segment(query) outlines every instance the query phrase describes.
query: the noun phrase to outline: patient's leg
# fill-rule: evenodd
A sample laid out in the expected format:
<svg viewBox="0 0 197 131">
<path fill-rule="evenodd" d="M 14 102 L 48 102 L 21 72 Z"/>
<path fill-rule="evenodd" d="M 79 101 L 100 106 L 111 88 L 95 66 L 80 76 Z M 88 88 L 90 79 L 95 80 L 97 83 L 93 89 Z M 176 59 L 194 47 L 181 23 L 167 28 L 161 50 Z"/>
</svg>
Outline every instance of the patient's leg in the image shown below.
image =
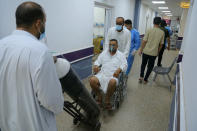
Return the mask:
<svg viewBox="0 0 197 131">
<path fill-rule="evenodd" d="M 114 92 L 116 88 L 116 80 L 115 79 L 111 79 L 109 82 L 107 92 L 105 98 L 105 103 L 108 104 L 110 103 L 110 99 Z"/>
<path fill-rule="evenodd" d="M 102 100 L 102 95 L 100 89 L 100 85 L 99 81 L 97 77 L 94 76 L 89 79 L 90 85 L 92 89 L 96 94 L 97 98 L 98 96 L 98 100 L 101 104 Z"/>
</svg>

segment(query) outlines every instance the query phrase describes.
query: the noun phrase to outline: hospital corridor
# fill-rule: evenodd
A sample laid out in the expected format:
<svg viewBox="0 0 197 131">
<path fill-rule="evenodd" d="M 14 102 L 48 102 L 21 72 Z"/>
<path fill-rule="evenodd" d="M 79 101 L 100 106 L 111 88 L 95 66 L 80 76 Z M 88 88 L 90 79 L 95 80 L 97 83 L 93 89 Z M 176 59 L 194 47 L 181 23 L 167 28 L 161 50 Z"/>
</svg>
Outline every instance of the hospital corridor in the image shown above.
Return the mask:
<svg viewBox="0 0 197 131">
<path fill-rule="evenodd" d="M 157 82 L 153 82 L 146 85 L 140 84 L 138 82 L 139 66 L 141 61 L 140 57 L 136 57 L 134 62 L 134 66 L 130 74 L 128 81 L 128 93 L 124 101 L 118 110 L 113 112 L 109 112 L 103 110 L 100 117 L 100 120 L 102 124 L 101 131 L 167 131 L 169 122 L 170 108 L 173 95 L 175 89 L 173 88 L 171 92 L 169 90 L 170 83 L 167 77 L 160 76 L 157 78 Z M 72 119 L 67 113 L 63 112 L 56 117 L 58 130 L 63 131 L 68 128 L 70 131 L 87 131 L 87 127 L 84 125 L 74 126 L 72 123 Z M 164 65 L 169 67 L 168 61 L 171 62 L 178 53 L 177 51 L 170 51 L 169 53 L 170 55 L 164 59 Z M 171 77 L 175 73 L 176 67 L 174 66 L 170 74 Z M 91 89 L 87 80 L 83 80 L 89 90 Z M 65 93 L 66 100 L 68 97 Z M 166 53 L 164 56 L 168 55 Z"/>
<path fill-rule="evenodd" d="M 0 25 L 0 131 L 197 131 L 197 94 L 196 75 L 197 60 L 196 62 L 197 52 L 196 36 L 197 32 L 197 1 L 195 0 L 58 0 L 54 1 L 44 0 L 0 0 L 0 10 L 1 14 Z"/>
</svg>

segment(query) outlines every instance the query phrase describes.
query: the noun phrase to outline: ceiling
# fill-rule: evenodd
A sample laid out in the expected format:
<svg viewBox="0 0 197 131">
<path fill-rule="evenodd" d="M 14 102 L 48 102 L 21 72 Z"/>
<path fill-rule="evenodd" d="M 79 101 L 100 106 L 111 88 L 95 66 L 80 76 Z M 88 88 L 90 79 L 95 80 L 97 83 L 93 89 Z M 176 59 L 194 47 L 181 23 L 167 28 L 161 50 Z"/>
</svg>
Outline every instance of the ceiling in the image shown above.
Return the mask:
<svg viewBox="0 0 197 131">
<path fill-rule="evenodd" d="M 165 4 L 154 4 L 153 5 L 152 0 L 142 0 L 142 4 L 143 3 L 147 5 L 151 8 L 159 13 L 161 13 L 161 15 L 163 15 L 165 14 L 160 11 L 163 11 L 157 8 L 160 7 L 166 7 L 166 5 L 169 9 L 167 10 L 170 10 L 173 16 L 181 16 L 182 12 L 183 9 L 180 7 L 180 2 L 185 1 L 190 1 L 188 0 L 162 0 L 166 2 Z M 156 1 L 160 1 L 158 0 L 153 0 Z"/>
</svg>

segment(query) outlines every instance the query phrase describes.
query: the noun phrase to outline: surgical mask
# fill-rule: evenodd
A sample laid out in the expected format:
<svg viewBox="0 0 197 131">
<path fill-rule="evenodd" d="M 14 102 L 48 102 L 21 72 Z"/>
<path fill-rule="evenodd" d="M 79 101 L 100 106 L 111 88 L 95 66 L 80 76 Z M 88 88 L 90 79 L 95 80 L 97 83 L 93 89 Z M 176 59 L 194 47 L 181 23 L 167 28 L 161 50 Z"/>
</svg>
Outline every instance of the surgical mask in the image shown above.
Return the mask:
<svg viewBox="0 0 197 131">
<path fill-rule="evenodd" d="M 115 49 L 115 45 L 110 45 L 109 48 L 109 52 L 111 53 L 115 53 L 117 49 Z"/>
<path fill-rule="evenodd" d="M 45 27 L 43 22 L 41 22 L 42 24 L 42 26 L 39 32 L 40 33 L 39 40 L 43 40 L 41 39 L 45 38 Z"/>
<path fill-rule="evenodd" d="M 47 46 L 48 46 L 47 41 L 46 33 L 45 32 L 41 34 L 39 40 L 39 41 L 43 43 Z"/>
<path fill-rule="evenodd" d="M 117 31 L 121 31 L 122 29 L 122 25 L 116 25 L 116 29 Z"/>
<path fill-rule="evenodd" d="M 45 32 L 43 32 L 42 34 L 41 32 L 41 36 L 40 34 L 39 40 L 41 40 L 45 38 L 46 36 Z"/>
</svg>

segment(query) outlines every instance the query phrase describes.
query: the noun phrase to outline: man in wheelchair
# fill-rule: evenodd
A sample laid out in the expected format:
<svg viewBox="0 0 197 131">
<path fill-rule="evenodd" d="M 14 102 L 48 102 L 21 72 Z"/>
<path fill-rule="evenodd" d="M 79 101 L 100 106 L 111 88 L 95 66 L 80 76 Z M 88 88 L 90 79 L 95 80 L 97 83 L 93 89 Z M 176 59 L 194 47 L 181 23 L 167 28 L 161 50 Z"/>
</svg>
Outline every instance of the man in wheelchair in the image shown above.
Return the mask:
<svg viewBox="0 0 197 131">
<path fill-rule="evenodd" d="M 112 107 L 111 102 L 110 104 L 110 99 L 114 92 L 118 84 L 118 78 L 120 73 L 125 71 L 127 68 L 127 61 L 125 56 L 122 52 L 118 51 L 118 41 L 115 39 L 111 39 L 109 43 L 109 48 L 104 50 L 99 56 L 97 60 L 95 61 L 93 69 L 95 75 L 90 78 L 90 85 L 92 89 L 95 93 L 98 99 L 97 100 L 98 105 L 101 105 L 102 103 L 102 96 L 101 91 L 103 91 L 105 95 L 105 108 L 107 109 L 111 109 Z"/>
</svg>

